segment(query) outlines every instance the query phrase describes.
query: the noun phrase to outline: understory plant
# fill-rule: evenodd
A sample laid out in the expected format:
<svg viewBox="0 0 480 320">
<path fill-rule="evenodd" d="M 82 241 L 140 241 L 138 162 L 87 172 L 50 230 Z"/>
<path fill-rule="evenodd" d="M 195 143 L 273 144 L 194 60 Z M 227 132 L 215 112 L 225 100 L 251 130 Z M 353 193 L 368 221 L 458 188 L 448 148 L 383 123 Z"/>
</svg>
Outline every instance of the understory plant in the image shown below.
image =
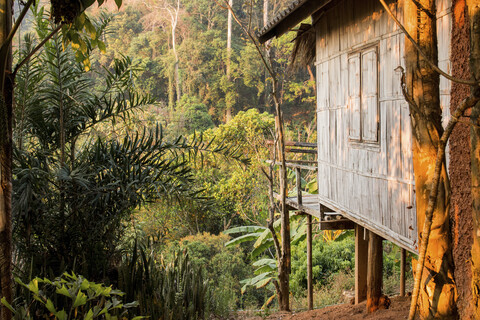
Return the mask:
<svg viewBox="0 0 480 320">
<path fill-rule="evenodd" d="M 253 277 L 244 279 L 239 283 L 243 284 L 241 291 L 242 294 L 246 292 L 247 288 L 251 286 L 257 289 L 268 287 L 271 294 L 265 301 L 262 309 L 267 307 L 273 300 L 277 296 L 272 282 L 277 280 L 278 262 L 274 246 L 274 241 L 270 229 L 262 226 L 242 226 L 229 229 L 223 232 L 226 234 L 232 234 L 243 233 L 243 234 L 231 240 L 224 245 L 228 247 L 242 243 L 255 241 L 252 249 L 250 253 L 250 258 L 255 269 Z M 290 218 L 290 234 L 291 244 L 294 246 L 306 236 L 306 222 L 302 215 L 292 215 Z M 280 233 L 281 219 L 274 222 L 274 229 L 276 233 Z"/>
<path fill-rule="evenodd" d="M 10 305 L 3 297 L 1 303 L 13 312 L 14 319 L 56 319 L 60 320 L 75 319 L 82 319 L 86 320 L 95 319 L 125 319 L 132 316 L 128 311 L 132 308 L 136 307 L 139 303 L 135 302 L 123 304 L 122 299 L 124 293 L 102 284 L 89 281 L 82 276 L 72 272 L 71 274 L 65 272 L 62 276 L 52 280 L 45 278 L 35 278 L 27 284 L 23 283 L 19 278 L 14 279 L 23 288 L 24 294 L 19 297 L 14 301 L 14 305 Z M 140 319 L 144 317 L 137 316 L 132 319 Z"/>
<path fill-rule="evenodd" d="M 131 252 L 125 255 L 119 270 L 119 287 L 126 292 L 126 298 L 138 301 L 138 314 L 147 315 L 153 319 L 176 320 L 184 320 L 205 319 L 210 311 L 210 304 L 211 290 L 205 277 L 205 273 L 201 266 L 196 266 L 191 263 L 188 252 L 177 252 L 170 262 L 156 261 L 152 246 L 148 243 L 142 244 L 135 242 Z"/>
</svg>

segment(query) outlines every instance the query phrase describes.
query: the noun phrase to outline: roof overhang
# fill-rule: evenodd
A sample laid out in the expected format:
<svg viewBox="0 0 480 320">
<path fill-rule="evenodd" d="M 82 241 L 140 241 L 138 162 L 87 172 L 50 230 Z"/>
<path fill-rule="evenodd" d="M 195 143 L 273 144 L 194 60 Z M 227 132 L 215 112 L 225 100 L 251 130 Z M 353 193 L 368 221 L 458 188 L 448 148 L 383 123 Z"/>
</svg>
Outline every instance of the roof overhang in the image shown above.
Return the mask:
<svg viewBox="0 0 480 320">
<path fill-rule="evenodd" d="M 332 2 L 335 2 L 332 0 L 294 0 L 287 8 L 278 14 L 259 32 L 257 36 L 260 43 L 264 43 L 274 37 L 279 37 L 290 30 L 302 21 L 316 12 L 320 10 Z"/>
</svg>

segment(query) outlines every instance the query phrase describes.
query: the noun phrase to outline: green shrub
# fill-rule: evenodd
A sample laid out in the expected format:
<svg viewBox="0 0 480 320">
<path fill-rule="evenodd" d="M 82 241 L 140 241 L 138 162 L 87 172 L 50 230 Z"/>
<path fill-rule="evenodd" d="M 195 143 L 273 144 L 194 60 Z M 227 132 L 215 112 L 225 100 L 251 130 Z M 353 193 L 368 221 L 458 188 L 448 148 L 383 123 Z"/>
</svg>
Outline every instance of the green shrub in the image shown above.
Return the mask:
<svg viewBox="0 0 480 320">
<path fill-rule="evenodd" d="M 240 280 L 248 276 L 252 271 L 252 267 L 245 262 L 245 254 L 237 247 L 226 248 L 225 243 L 229 241 L 230 237 L 224 234 L 214 235 L 207 233 L 203 233 L 185 237 L 177 242 L 171 242 L 165 251 L 166 259 L 174 252 L 181 251 L 188 251 L 192 264 L 198 267 L 203 266 L 205 269 L 207 277 L 212 290 L 211 303 L 212 312 L 218 315 L 225 315 L 230 311 L 240 306 L 241 289 Z"/>
<path fill-rule="evenodd" d="M 214 128 L 214 124 L 211 116 L 208 112 L 208 109 L 206 105 L 200 102 L 198 98 L 192 96 L 184 95 L 181 99 L 179 103 L 177 115 L 180 127 L 184 130 L 186 134 L 191 134 L 194 132 L 202 132 L 210 128 Z"/>
<path fill-rule="evenodd" d="M 7 303 L 4 297 L 0 302 L 12 311 L 15 319 L 49 319 L 53 317 L 60 320 L 73 319 L 116 319 L 119 317 L 126 318 L 128 309 L 138 306 L 137 302 L 123 304 L 121 298 L 125 293 L 97 283 L 89 281 L 80 275 L 64 273 L 62 276 L 53 280 L 36 278 L 26 284 L 17 278 L 16 282 L 25 288 L 23 297 L 17 298 L 13 306 Z M 139 319 L 142 317 L 136 317 L 133 319 Z"/>
<path fill-rule="evenodd" d="M 319 286 L 327 284 L 330 276 L 341 271 L 348 272 L 354 269 L 354 253 L 355 251 L 354 238 L 350 236 L 346 236 L 341 240 L 326 242 L 319 237 L 314 238 L 312 247 L 313 277 L 314 284 Z M 306 240 L 302 240 L 297 246 L 292 246 L 292 263 L 291 286 L 291 290 L 294 295 L 303 295 L 307 287 L 307 267 L 306 244 Z"/>
</svg>

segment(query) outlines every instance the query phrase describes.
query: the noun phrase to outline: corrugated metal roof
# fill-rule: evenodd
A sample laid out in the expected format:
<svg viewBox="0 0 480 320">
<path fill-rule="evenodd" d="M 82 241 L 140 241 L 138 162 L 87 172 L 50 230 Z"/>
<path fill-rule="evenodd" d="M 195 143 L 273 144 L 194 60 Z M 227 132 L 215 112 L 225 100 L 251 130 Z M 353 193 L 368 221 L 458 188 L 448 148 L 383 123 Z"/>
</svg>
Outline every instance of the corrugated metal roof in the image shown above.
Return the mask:
<svg viewBox="0 0 480 320">
<path fill-rule="evenodd" d="M 334 0 L 294 0 L 282 11 L 278 14 L 262 29 L 257 33 L 257 37 L 262 44 L 271 38 L 280 36 L 312 14 L 318 10 L 324 7 Z"/>
<path fill-rule="evenodd" d="M 269 31 L 271 30 L 288 15 L 290 14 L 296 9 L 309 0 L 294 0 L 288 7 L 276 15 L 273 19 L 269 21 L 267 25 L 258 32 L 257 37 L 260 37 L 265 34 Z"/>
</svg>

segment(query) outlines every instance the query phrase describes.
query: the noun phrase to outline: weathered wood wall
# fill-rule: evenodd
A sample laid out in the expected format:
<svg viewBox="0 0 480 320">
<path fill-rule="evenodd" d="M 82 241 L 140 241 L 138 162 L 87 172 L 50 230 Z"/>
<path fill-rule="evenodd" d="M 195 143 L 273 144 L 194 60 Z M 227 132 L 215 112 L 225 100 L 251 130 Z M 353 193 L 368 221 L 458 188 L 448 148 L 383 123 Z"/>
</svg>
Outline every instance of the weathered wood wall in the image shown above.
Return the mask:
<svg viewBox="0 0 480 320">
<path fill-rule="evenodd" d="M 384 237 L 411 251 L 417 251 L 417 234 L 411 143 L 411 130 L 408 106 L 401 92 L 401 74 L 396 67 L 404 65 L 403 52 L 405 37 L 377 0 L 346 0 L 330 10 L 313 16 L 317 37 L 316 57 L 317 79 L 318 172 L 320 202 Z M 451 15 L 449 0 L 438 0 L 439 66 L 449 71 L 449 56 Z M 354 87 L 362 89 L 362 100 L 376 90 L 377 109 L 374 115 L 378 120 L 377 142 L 371 142 L 371 113 L 359 122 L 354 91 Z M 372 48 L 376 50 L 378 76 L 376 81 L 362 76 L 367 68 L 363 63 L 356 75 L 351 70 L 357 61 L 354 55 L 362 55 Z M 450 87 L 443 78 L 441 84 L 442 104 L 448 107 Z M 394 13 L 402 20 L 402 1 L 389 1 Z M 358 130 L 353 123 L 359 123 L 364 132 L 364 139 L 356 137 Z"/>
</svg>

